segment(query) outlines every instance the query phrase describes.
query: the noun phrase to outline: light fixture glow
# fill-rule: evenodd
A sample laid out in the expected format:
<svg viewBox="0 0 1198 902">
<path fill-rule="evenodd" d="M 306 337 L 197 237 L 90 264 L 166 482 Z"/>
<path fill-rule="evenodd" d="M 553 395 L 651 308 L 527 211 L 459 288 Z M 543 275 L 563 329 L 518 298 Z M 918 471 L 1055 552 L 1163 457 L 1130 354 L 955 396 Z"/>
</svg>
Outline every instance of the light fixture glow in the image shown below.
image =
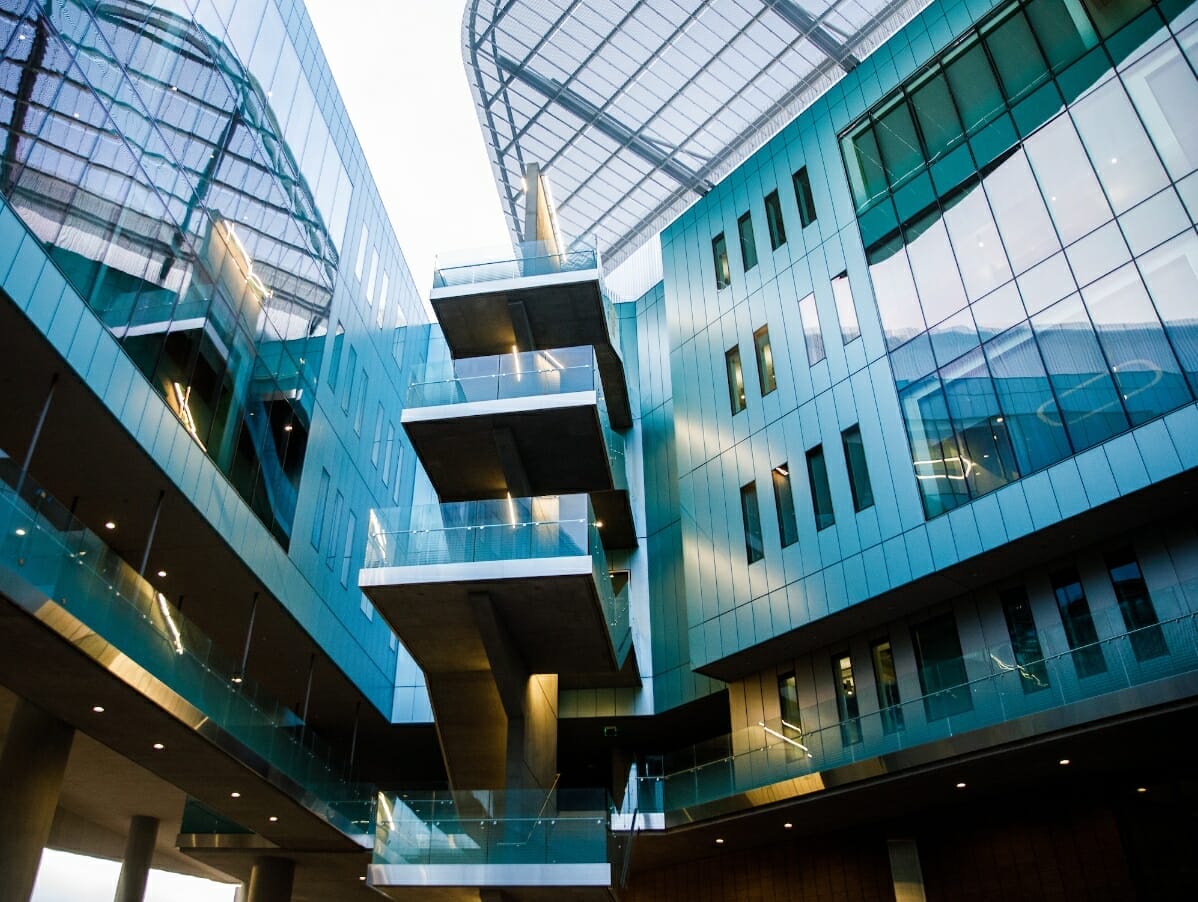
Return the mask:
<svg viewBox="0 0 1198 902">
<path fill-rule="evenodd" d="M 507 508 L 510 524 L 513 528 L 517 526 L 516 510 L 515 508 L 514 501 L 510 492 L 509 491 L 506 495 Z"/>
<path fill-rule="evenodd" d="M 241 684 L 243 681 L 243 676 L 240 674 L 234 674 L 231 678 L 231 682 L 235 684 Z"/>
<path fill-rule="evenodd" d="M 1136 791 L 1138 793 L 1145 793 L 1147 792 L 1147 788 L 1145 787 L 1138 787 Z"/>
<path fill-rule="evenodd" d="M 359 876 L 358 879 L 360 881 L 365 881 L 367 877 L 363 876 Z"/>
<path fill-rule="evenodd" d="M 157 570 L 157 574 L 160 578 L 164 578 L 168 576 L 167 571 L 163 570 L 159 570 L 158 572 Z"/>
<path fill-rule="evenodd" d="M 241 797 L 241 793 L 237 791 L 234 791 L 230 793 L 230 797 L 235 799 Z"/>
<path fill-rule="evenodd" d="M 199 437 L 197 425 L 189 406 L 190 386 L 185 389 L 179 382 L 172 382 L 178 416 L 182 421 L 185 428 L 205 453 L 206 447 Z"/>
<path fill-rule="evenodd" d="M 100 705 L 96 705 L 91 708 L 94 713 L 105 713 L 105 708 Z"/>
<path fill-rule="evenodd" d="M 24 528 L 17 528 L 14 533 L 18 536 L 25 536 L 27 533 Z"/>
<path fill-rule="evenodd" d="M 959 782 L 955 785 L 957 789 L 962 789 L 966 788 L 967 784 L 964 782 Z"/>
<path fill-rule="evenodd" d="M 1070 759 L 1064 758 L 1059 760 L 1059 764 L 1063 766 L 1067 766 L 1071 763 Z"/>
<path fill-rule="evenodd" d="M 172 617 L 167 600 L 160 591 L 156 595 L 158 606 L 169 631 L 176 654 L 181 656 L 185 652 L 181 639 L 181 634 Z"/>
<path fill-rule="evenodd" d="M 116 527 L 116 522 L 109 520 L 111 521 L 106 521 L 104 525 L 107 530 L 114 530 Z"/>
<path fill-rule="evenodd" d="M 722 838 L 718 838 L 714 841 L 717 845 L 721 845 L 725 843 L 725 840 Z"/>
<path fill-rule="evenodd" d="M 809 759 L 813 757 L 807 746 L 796 740 L 766 726 L 763 721 L 759 721 L 759 725 L 766 733 L 787 743 L 803 751 Z M 782 725 L 788 729 L 796 731 L 801 737 L 802 733 L 801 728 L 794 725 L 790 724 L 783 720 Z"/>
<path fill-rule="evenodd" d="M 274 815 L 268 817 L 269 822 L 274 823 L 278 821 L 280 819 L 276 816 L 272 816 Z"/>
<path fill-rule="evenodd" d="M 787 823 L 784 823 L 783 828 L 788 830 L 793 828 L 793 823 L 789 822 L 785 822 Z"/>
<path fill-rule="evenodd" d="M 157 742 L 152 745 L 154 750 L 160 751 L 165 749 L 165 745 L 161 742 Z"/>
</svg>

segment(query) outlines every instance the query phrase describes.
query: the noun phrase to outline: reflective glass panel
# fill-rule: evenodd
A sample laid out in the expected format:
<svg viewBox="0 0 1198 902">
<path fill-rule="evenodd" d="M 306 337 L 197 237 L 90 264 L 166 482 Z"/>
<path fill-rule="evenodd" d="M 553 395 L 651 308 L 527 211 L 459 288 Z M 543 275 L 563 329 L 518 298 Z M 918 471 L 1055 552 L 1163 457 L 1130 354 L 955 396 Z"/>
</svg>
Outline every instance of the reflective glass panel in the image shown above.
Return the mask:
<svg viewBox="0 0 1198 902">
<path fill-rule="evenodd" d="M 740 493 L 747 560 L 750 564 L 762 559 L 764 554 L 759 508 L 756 492 L 755 483 L 751 482 L 741 488 Z"/>
<path fill-rule="evenodd" d="M 943 388 L 957 438 L 967 484 L 973 497 L 983 495 L 1019 478 L 1020 473 L 1008 433 L 1007 423 L 1000 408 L 983 354 L 980 348 L 941 369 Z"/>
<path fill-rule="evenodd" d="M 926 326 L 910 269 L 902 236 L 896 235 L 887 241 L 871 249 L 867 254 L 872 284 L 888 348 L 892 349 L 925 331 Z"/>
<path fill-rule="evenodd" d="M 1063 243 L 1069 244 L 1111 219 L 1113 215 L 1069 117 L 1059 116 L 1028 139 L 1025 143 L 1026 152 Z"/>
<path fill-rule="evenodd" d="M 807 451 L 806 459 L 817 531 L 834 525 L 835 519 L 822 444 Z"/>
<path fill-rule="evenodd" d="M 1191 389 L 1198 392 L 1198 304 L 1194 303 L 1198 295 L 1198 237 L 1192 231 L 1175 238 L 1138 259 L 1139 267 L 1170 340 L 1190 383 Z"/>
<path fill-rule="evenodd" d="M 772 479 L 779 525 L 780 543 L 782 547 L 787 547 L 797 541 L 798 533 L 789 468 L 786 462 L 772 469 Z"/>
<path fill-rule="evenodd" d="M 966 305 L 965 291 L 944 223 L 938 211 L 934 211 L 907 228 L 907 250 L 925 319 L 929 324 L 939 322 Z"/>
</svg>

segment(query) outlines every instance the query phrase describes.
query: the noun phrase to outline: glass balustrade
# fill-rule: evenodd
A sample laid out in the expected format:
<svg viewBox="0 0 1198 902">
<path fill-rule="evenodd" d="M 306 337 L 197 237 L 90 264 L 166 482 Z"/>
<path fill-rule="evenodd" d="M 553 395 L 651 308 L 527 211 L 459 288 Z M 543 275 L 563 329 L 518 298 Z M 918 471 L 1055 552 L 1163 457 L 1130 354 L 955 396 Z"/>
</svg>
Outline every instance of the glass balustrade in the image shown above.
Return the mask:
<svg viewBox="0 0 1198 902">
<path fill-rule="evenodd" d="M 619 664 L 631 646 L 627 585 L 617 594 L 613 587 L 599 526 L 587 494 L 460 502 L 371 511 L 364 568 L 419 566 L 590 556 L 592 564 L 592 574 Z"/>
<path fill-rule="evenodd" d="M 474 256 L 469 262 L 443 264 L 440 260 L 434 274 L 434 289 L 474 284 L 492 281 L 550 275 L 599 269 L 599 254 L 594 248 L 583 248 L 555 254 L 545 242 L 525 242 L 517 244 L 512 250 L 473 252 Z M 465 253 L 456 256 L 465 257 Z"/>
<path fill-rule="evenodd" d="M 351 783 L 346 777 L 347 762 L 296 715 L 241 670 L 238 661 L 222 653 L 206 635 L 96 535 L 82 526 L 70 512 L 27 478 L 22 480 L 12 459 L 0 460 L 0 567 L 22 590 L 8 595 L 36 616 L 47 603 L 57 605 L 189 704 L 264 761 L 267 769 L 280 772 L 315 799 L 315 811 L 348 835 L 368 832 L 374 788 Z M 63 638 L 77 643 L 80 637 L 73 632 Z"/>
<path fill-rule="evenodd" d="M 578 789 L 547 792 L 527 790 L 424 793 L 379 793 L 374 863 L 394 865 L 535 865 L 608 863 L 609 800 L 603 790 Z"/>
<path fill-rule="evenodd" d="M 808 778 L 795 786 L 798 793 L 822 789 L 821 772 L 1092 699 L 1198 669 L 1198 615 L 1189 614 L 1128 632 L 1116 608 L 1094 613 L 1099 635 L 1110 636 L 1090 645 L 1071 649 L 1062 628 L 1040 630 L 1041 645 L 1052 652 L 1039 661 L 1018 663 L 1010 644 L 987 648 L 962 656 L 968 680 L 955 686 L 928 682 L 943 687 L 933 694 L 907 699 L 897 706 L 841 721 L 835 700 L 801 709 L 795 723 L 773 718 L 664 756 L 663 776 L 639 777 L 624 803 L 628 810 L 671 812 L 709 803 L 786 780 Z M 1152 592 L 1159 609 L 1187 610 L 1198 595 L 1198 582 Z"/>
</svg>

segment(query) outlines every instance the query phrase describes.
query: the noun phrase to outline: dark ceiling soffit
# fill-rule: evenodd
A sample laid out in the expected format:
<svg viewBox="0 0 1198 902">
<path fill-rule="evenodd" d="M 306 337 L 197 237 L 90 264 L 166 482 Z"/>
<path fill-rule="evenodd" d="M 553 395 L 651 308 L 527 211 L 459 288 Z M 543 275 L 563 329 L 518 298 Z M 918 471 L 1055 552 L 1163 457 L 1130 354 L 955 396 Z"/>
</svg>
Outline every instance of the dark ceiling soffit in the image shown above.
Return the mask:
<svg viewBox="0 0 1198 902">
<path fill-rule="evenodd" d="M 496 63 L 500 69 L 512 77 L 523 82 L 572 114 L 588 122 L 601 132 L 665 173 L 689 190 L 703 197 L 712 189 L 711 183 L 665 153 L 649 140 L 565 86 L 503 56 L 496 56 Z"/>
</svg>

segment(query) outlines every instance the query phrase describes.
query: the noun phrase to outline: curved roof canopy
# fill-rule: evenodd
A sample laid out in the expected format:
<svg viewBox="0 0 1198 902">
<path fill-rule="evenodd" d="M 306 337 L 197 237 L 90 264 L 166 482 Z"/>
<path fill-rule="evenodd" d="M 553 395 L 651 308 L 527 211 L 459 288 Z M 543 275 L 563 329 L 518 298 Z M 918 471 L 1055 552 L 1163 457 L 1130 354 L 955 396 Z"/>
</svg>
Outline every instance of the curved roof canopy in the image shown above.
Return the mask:
<svg viewBox="0 0 1198 902">
<path fill-rule="evenodd" d="M 561 228 L 569 238 L 595 241 L 610 265 L 620 262 L 753 152 L 930 1 L 923 0 L 469 0 L 463 20 L 464 55 L 504 208 L 514 235 L 519 236 L 524 164 L 540 162 L 551 182 Z"/>
</svg>

